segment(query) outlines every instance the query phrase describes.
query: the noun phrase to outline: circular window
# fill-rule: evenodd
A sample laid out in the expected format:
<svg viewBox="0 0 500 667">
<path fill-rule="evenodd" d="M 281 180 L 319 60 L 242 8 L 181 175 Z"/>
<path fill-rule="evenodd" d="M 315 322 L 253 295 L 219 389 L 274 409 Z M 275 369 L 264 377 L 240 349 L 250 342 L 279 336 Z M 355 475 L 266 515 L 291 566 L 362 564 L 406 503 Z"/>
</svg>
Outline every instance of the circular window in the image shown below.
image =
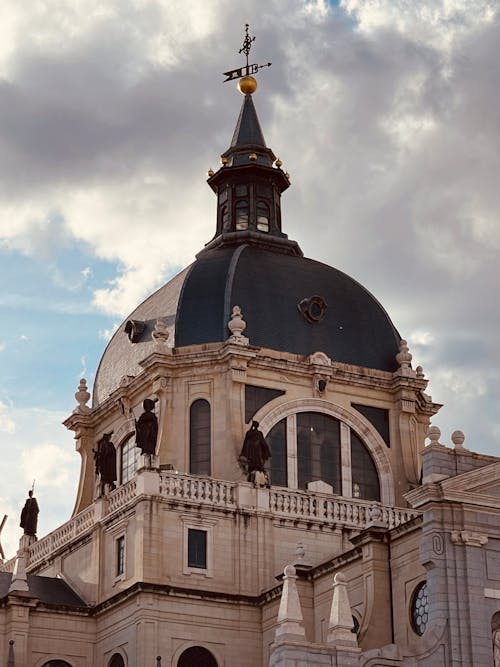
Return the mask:
<svg viewBox="0 0 500 667">
<path fill-rule="evenodd" d="M 422 582 L 417 587 L 413 593 L 411 607 L 411 619 L 413 630 L 421 637 L 424 633 L 427 626 L 429 615 L 429 603 L 427 582 Z"/>
</svg>

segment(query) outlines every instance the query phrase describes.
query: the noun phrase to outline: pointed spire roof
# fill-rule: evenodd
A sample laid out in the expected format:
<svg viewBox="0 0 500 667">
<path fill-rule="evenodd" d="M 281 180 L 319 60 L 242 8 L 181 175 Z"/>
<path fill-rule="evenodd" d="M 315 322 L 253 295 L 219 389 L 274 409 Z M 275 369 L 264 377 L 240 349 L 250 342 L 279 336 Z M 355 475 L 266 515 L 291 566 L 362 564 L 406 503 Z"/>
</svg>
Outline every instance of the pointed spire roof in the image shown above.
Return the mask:
<svg viewBox="0 0 500 667">
<path fill-rule="evenodd" d="M 251 94 L 246 94 L 242 105 L 231 143 L 231 148 L 240 147 L 251 145 L 257 146 L 266 147 L 265 141 Z"/>
<path fill-rule="evenodd" d="M 271 167 L 276 159 L 272 150 L 267 147 L 252 97 L 257 87 L 257 83 L 253 77 L 245 77 L 245 83 L 239 86 L 244 98 L 229 149 L 221 157 L 227 160 L 227 166 L 235 166 L 248 165 L 249 155 L 253 155 L 253 162 L 262 166 Z"/>
</svg>

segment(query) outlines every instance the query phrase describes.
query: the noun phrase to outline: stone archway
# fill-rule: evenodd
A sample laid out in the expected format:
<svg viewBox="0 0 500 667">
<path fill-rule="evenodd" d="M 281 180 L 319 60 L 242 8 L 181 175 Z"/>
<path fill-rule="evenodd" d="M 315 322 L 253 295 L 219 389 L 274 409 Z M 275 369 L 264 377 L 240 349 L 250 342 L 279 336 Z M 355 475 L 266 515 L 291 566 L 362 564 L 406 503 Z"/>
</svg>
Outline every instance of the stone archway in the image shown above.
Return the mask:
<svg viewBox="0 0 500 667">
<path fill-rule="evenodd" d="M 206 648 L 199 646 L 191 646 L 182 652 L 177 663 L 177 667 L 218 667 L 218 663 L 212 653 Z"/>
</svg>

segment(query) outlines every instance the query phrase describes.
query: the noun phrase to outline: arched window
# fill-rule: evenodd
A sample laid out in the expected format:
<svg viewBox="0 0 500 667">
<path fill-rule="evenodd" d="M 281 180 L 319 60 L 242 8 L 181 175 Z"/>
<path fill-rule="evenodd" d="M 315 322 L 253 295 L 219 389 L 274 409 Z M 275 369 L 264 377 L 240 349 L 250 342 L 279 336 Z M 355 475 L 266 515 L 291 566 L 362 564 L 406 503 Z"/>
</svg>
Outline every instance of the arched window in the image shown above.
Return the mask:
<svg viewBox="0 0 500 667">
<path fill-rule="evenodd" d="M 109 663 L 109 667 L 125 667 L 125 663 L 122 656 L 120 654 L 116 653 L 112 656 L 112 657 Z"/>
<path fill-rule="evenodd" d="M 42 665 L 42 667 L 72 667 L 71 664 L 63 660 L 50 660 Z"/>
<path fill-rule="evenodd" d="M 124 484 L 132 479 L 138 467 L 140 450 L 136 447 L 135 432 L 121 445 L 119 452 L 119 480 L 121 484 Z"/>
<path fill-rule="evenodd" d="M 177 664 L 180 667 L 218 667 L 218 663 L 210 651 L 203 647 L 198 646 L 194 646 L 185 650 L 181 655 Z"/>
<path fill-rule="evenodd" d="M 266 440 L 271 450 L 270 469 L 271 475 L 270 479 L 273 486 L 287 486 L 288 482 L 287 461 L 286 423 L 286 419 L 281 419 L 271 430 L 267 436 Z"/>
<path fill-rule="evenodd" d="M 372 459 L 367 449 L 355 432 L 351 430 L 351 461 L 353 497 L 362 499 L 380 501 L 380 486 L 377 471 Z"/>
<path fill-rule="evenodd" d="M 269 211 L 269 207 L 267 203 L 263 201 L 257 201 L 257 229 L 262 232 L 269 232 L 269 222 L 270 216 Z"/>
<path fill-rule="evenodd" d="M 211 473 L 211 425 L 210 404 L 205 399 L 198 399 L 191 404 L 190 413 L 190 473 L 209 476 Z"/>
<path fill-rule="evenodd" d="M 235 207 L 235 212 L 236 230 L 244 230 L 248 229 L 249 217 L 249 205 L 247 200 L 238 200 Z"/>
<path fill-rule="evenodd" d="M 315 412 L 297 413 L 297 442 L 298 488 L 305 489 L 308 482 L 321 480 L 331 485 L 336 493 L 341 493 L 340 429 L 340 422 L 331 416 Z"/>
<path fill-rule="evenodd" d="M 267 417 L 261 418 L 263 422 L 263 430 L 272 455 L 266 466 L 270 473 L 270 482 L 272 486 L 284 486 L 294 489 L 308 489 L 308 483 L 321 480 L 331 486 L 334 494 L 366 500 L 380 501 L 382 494 L 385 502 L 390 495 L 389 483 L 385 471 L 381 470 L 379 478 L 377 441 L 373 442 L 373 433 L 366 435 L 366 442 L 360 438 L 354 430 L 354 426 L 341 420 L 333 411 L 328 414 L 319 411 L 301 412 L 289 412 L 284 418 L 282 410 L 277 410 L 277 414 L 281 413 L 281 421 L 275 422 L 268 431 L 266 425 Z M 259 417 L 260 408 L 252 409 L 252 415 Z"/>
</svg>

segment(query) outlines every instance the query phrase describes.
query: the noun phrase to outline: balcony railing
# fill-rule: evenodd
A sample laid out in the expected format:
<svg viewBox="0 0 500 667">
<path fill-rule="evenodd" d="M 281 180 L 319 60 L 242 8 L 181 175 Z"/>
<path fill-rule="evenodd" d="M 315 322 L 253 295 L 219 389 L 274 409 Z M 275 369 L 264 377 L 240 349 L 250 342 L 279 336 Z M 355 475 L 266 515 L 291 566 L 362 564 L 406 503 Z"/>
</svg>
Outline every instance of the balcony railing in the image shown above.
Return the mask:
<svg viewBox="0 0 500 667">
<path fill-rule="evenodd" d="M 29 565 L 30 569 L 48 559 L 57 551 L 91 530 L 102 519 L 126 507 L 142 495 L 155 496 L 169 502 L 235 511 L 244 507 L 245 511 L 260 511 L 280 518 L 338 525 L 357 530 L 362 530 L 373 525 L 391 529 L 407 522 L 421 513 L 408 509 L 385 506 L 380 503 L 357 499 L 353 499 L 307 491 L 292 490 L 276 487 L 269 489 L 255 489 L 250 483 L 237 483 L 170 472 L 149 470 L 149 485 L 139 484 L 141 472 L 136 478 L 114 490 L 106 497 L 100 499 L 57 529 L 30 546 Z M 0 571 L 12 572 L 15 558 L 0 565 Z"/>
</svg>

